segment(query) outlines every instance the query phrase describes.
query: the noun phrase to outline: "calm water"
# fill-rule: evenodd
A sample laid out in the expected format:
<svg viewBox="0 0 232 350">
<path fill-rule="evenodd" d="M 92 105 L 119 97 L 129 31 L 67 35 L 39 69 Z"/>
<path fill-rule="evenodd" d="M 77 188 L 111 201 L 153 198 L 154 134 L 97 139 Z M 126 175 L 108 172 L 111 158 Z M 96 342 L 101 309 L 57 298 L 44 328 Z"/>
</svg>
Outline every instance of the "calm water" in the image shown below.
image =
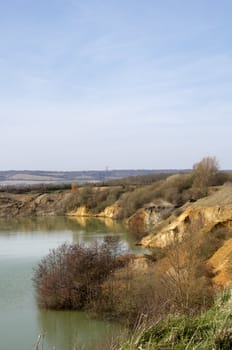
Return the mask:
<svg viewBox="0 0 232 350">
<path fill-rule="evenodd" d="M 43 350 L 71 350 L 76 342 L 90 346 L 106 340 L 119 331 L 119 326 L 101 321 L 89 319 L 85 313 L 79 312 L 40 311 L 36 306 L 32 281 L 33 269 L 37 264 L 41 257 L 48 253 L 50 248 L 54 248 L 65 242 L 72 242 L 81 241 L 90 242 L 95 239 L 102 239 L 108 234 L 120 235 L 121 241 L 121 250 L 133 249 L 133 244 L 126 233 L 125 228 L 121 225 L 111 221 L 91 220 L 62 218 L 28 218 L 0 220 L 0 333 L 1 349 L 8 350 L 18 349 L 23 350 L 32 350 L 38 335 L 41 331 L 45 332 L 44 345 Z"/>
</svg>

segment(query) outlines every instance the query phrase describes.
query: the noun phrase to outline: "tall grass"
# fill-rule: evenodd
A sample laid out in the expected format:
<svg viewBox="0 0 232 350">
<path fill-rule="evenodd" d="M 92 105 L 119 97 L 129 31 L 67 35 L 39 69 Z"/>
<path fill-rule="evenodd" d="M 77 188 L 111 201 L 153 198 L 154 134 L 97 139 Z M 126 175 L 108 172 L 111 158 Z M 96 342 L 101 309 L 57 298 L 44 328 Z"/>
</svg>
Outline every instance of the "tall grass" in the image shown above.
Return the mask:
<svg viewBox="0 0 232 350">
<path fill-rule="evenodd" d="M 232 333 L 231 292 L 232 291 L 228 290 L 218 299 L 216 299 L 215 304 L 207 311 L 196 317 L 176 316 L 175 315 L 169 316 L 166 320 L 162 320 L 150 325 L 142 324 L 119 349 L 122 350 L 156 350 L 164 349 L 169 350 L 173 349 L 178 350 L 193 350 L 197 349 L 204 350 L 228 350 L 232 348 Z"/>
</svg>

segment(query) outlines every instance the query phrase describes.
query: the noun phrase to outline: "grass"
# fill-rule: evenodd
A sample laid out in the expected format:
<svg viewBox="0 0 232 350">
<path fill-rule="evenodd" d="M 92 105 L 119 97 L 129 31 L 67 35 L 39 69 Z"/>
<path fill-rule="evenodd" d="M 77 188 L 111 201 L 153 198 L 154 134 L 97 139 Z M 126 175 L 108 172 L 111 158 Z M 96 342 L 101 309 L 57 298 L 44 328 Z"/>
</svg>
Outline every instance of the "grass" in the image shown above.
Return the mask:
<svg viewBox="0 0 232 350">
<path fill-rule="evenodd" d="M 207 206 L 228 205 L 232 205 L 232 186 L 231 182 L 227 182 L 229 183 L 225 183 L 224 185 L 217 188 L 216 192 L 211 195 L 207 197 L 202 198 L 192 205 L 195 207 L 202 206 L 200 207 Z"/>
<path fill-rule="evenodd" d="M 232 314 L 231 310 L 232 302 L 231 290 L 226 290 L 220 298 L 216 300 L 214 306 L 204 313 L 197 317 L 177 316 L 170 316 L 165 320 L 161 320 L 155 324 L 149 326 L 143 325 L 138 328 L 129 339 L 121 346 L 119 350 L 159 350 L 163 349 L 168 350 L 193 350 L 197 349 L 204 350 L 228 350 L 232 348 Z"/>
</svg>

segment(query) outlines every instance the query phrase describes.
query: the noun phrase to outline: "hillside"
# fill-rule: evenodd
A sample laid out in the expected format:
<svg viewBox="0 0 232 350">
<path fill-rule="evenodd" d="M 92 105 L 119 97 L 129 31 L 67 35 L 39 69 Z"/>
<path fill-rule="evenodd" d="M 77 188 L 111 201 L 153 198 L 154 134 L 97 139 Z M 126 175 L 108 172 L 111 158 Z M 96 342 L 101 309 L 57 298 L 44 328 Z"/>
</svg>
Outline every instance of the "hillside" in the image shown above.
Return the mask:
<svg viewBox="0 0 232 350">
<path fill-rule="evenodd" d="M 213 273 L 213 282 L 221 286 L 232 286 L 232 271 L 231 267 L 232 261 L 232 184 L 226 184 L 218 188 L 212 194 L 193 203 L 188 203 L 181 209 L 182 213 L 178 215 L 174 212 L 169 218 L 154 225 L 153 230 L 150 234 L 143 238 L 141 242 L 145 247 L 164 249 L 169 249 L 177 244 L 185 246 L 187 241 L 188 249 L 194 249 L 202 253 L 202 257 L 212 269 Z"/>
<path fill-rule="evenodd" d="M 202 231 L 205 233 L 212 231 L 214 228 L 218 228 L 220 225 L 226 227 L 226 226 L 230 227 L 232 218 L 232 184 L 225 184 L 214 193 L 193 203 L 187 203 L 170 217 L 167 220 L 160 223 L 160 226 L 154 228 L 154 232 L 151 232 L 148 236 L 143 239 L 142 244 L 150 247 L 154 246 L 164 247 L 171 243 L 173 239 L 182 239 L 185 233 L 189 231 L 198 233 Z M 182 214 L 178 215 L 179 211 Z"/>
<path fill-rule="evenodd" d="M 56 183 L 69 183 L 76 182 L 80 183 L 91 182 L 98 182 L 124 178 L 132 176 L 138 176 L 156 173 L 167 173 L 176 172 L 176 170 L 154 170 L 142 169 L 140 170 L 127 169 L 123 170 L 108 170 L 76 171 L 33 171 L 29 170 L 19 171 L 14 170 L 10 171 L 0 171 L 0 186 L 19 185 L 26 185 Z"/>
<path fill-rule="evenodd" d="M 80 215 L 96 216 L 97 215 L 108 217 L 109 213 L 113 210 L 108 208 L 113 206 L 119 209 L 114 216 L 115 219 L 121 219 L 129 217 L 133 214 L 140 208 L 154 198 L 158 198 L 162 195 L 168 197 L 172 196 L 174 201 L 175 199 L 171 189 L 173 185 L 172 181 L 166 181 L 169 177 L 169 173 L 153 173 L 140 176 L 132 176 L 125 179 L 115 179 L 107 182 L 79 184 L 75 182 L 73 186 L 69 185 L 55 184 L 44 184 L 17 186 L 3 186 L 0 190 L 0 216 L 27 216 L 33 215 L 37 216 L 44 215 L 63 215 L 67 214 Z M 185 183 L 189 176 L 188 174 L 183 174 L 183 178 L 181 188 L 190 185 Z"/>
<path fill-rule="evenodd" d="M 208 196 L 200 199 L 194 203 L 185 203 L 183 207 L 179 208 L 169 218 L 158 225 L 158 227 L 154 227 L 154 231 L 149 234 L 148 236 L 143 239 L 142 243 L 147 246 L 166 246 L 176 238 L 180 239 L 184 237 L 185 232 L 191 231 L 192 232 L 198 232 L 202 231 L 205 233 L 212 231 L 212 230 L 221 226 L 230 228 L 232 221 L 232 184 L 229 183 L 217 188 L 215 192 Z"/>
</svg>

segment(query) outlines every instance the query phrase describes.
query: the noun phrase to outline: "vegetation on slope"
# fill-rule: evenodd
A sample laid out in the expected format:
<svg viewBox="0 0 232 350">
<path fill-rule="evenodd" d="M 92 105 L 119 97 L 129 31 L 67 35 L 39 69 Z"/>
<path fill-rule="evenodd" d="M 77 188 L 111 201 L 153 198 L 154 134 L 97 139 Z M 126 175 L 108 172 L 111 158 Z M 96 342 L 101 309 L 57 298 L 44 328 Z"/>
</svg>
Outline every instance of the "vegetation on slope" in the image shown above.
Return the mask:
<svg viewBox="0 0 232 350">
<path fill-rule="evenodd" d="M 231 291 L 227 290 L 220 298 L 216 299 L 214 304 L 210 309 L 198 316 L 192 317 L 170 315 L 167 319 L 158 321 L 154 324 L 149 325 L 140 325 L 130 338 L 120 348 L 120 350 L 159 350 L 163 349 L 188 350 L 198 349 L 205 350 L 228 350 L 232 348 L 232 334 Z"/>
<path fill-rule="evenodd" d="M 121 219 L 127 218 L 134 214 L 137 210 L 141 208 L 146 204 L 160 198 L 169 202 L 178 207 L 190 200 L 196 200 L 209 194 L 210 186 L 219 186 L 230 180 L 230 173 L 220 172 L 216 158 L 206 157 L 198 163 L 194 165 L 192 172 L 171 174 L 152 174 L 139 177 L 132 177 L 95 185 L 88 185 L 76 187 L 72 194 L 69 205 L 69 209 L 72 210 L 79 206 L 84 206 L 88 208 L 91 213 L 96 214 L 102 212 L 106 207 L 117 203 L 121 210 L 118 218 Z"/>
</svg>

